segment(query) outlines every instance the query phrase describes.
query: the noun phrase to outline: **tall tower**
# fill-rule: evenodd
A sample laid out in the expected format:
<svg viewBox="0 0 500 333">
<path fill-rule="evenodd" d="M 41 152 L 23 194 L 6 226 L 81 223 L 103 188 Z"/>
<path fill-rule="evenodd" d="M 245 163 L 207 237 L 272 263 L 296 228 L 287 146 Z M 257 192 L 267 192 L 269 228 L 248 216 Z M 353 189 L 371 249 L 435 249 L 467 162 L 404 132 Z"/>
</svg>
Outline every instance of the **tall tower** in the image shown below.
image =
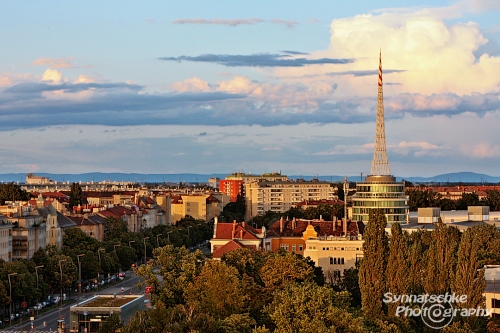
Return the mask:
<svg viewBox="0 0 500 333">
<path fill-rule="evenodd" d="M 365 180 L 356 183 L 356 193 L 352 198 L 353 210 L 352 215 L 352 219 L 356 221 L 369 222 L 369 214 L 371 209 L 382 209 L 389 225 L 395 222 L 403 223 L 408 221 L 408 198 L 404 191 L 404 181 L 397 182 L 395 177 L 390 174 L 390 169 L 386 149 L 384 117 L 382 71 L 381 52 L 379 59 L 378 88 L 378 101 L 376 117 L 376 130 L 374 154 L 370 173 Z"/>
<path fill-rule="evenodd" d="M 374 152 L 370 174 L 374 176 L 390 175 L 390 168 L 386 151 L 385 128 L 384 114 L 383 95 L 382 66 L 381 55 L 381 51 L 380 50 L 379 61 L 378 84 L 378 100 L 376 116 L 376 128 L 375 145 Z"/>
</svg>

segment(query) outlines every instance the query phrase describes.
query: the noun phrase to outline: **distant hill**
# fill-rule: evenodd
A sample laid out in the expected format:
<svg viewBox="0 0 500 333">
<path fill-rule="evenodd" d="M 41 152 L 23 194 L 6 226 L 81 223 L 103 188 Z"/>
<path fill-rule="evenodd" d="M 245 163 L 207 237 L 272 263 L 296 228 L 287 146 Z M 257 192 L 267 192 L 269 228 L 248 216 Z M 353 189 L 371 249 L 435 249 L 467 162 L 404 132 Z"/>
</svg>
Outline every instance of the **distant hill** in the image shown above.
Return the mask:
<svg viewBox="0 0 500 333">
<path fill-rule="evenodd" d="M 181 182 L 196 183 L 206 183 L 209 178 L 215 177 L 223 179 L 231 173 L 213 174 L 195 174 L 191 173 L 171 174 L 151 174 L 129 173 L 104 173 L 97 172 L 93 173 L 69 174 L 36 173 L 36 175 L 46 177 L 59 182 L 80 182 L 88 182 L 92 181 L 96 182 L 107 181 L 128 181 L 140 183 L 177 183 Z M 402 177 L 406 180 L 416 184 L 429 183 L 500 183 L 500 177 L 495 177 L 483 174 L 479 174 L 471 172 L 459 172 L 457 173 L 450 173 L 429 177 Z M 332 175 L 328 176 L 294 175 L 287 175 L 292 179 L 302 179 L 306 180 L 317 179 L 324 181 L 335 182 L 342 182 L 345 176 Z M 26 173 L 10 173 L 8 174 L 0 174 L 0 182 L 15 182 L 24 183 L 26 178 Z M 347 181 L 354 182 L 360 181 L 360 176 L 350 176 Z M 403 178 L 397 177 L 398 181 Z"/>
</svg>

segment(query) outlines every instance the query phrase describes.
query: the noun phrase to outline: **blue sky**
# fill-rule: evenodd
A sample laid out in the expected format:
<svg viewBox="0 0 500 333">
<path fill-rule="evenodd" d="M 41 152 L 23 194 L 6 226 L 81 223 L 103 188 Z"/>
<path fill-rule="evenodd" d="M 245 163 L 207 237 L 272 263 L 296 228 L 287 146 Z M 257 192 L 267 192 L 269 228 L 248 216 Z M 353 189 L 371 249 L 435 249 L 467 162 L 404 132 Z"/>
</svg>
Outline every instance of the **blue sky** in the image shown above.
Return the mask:
<svg viewBox="0 0 500 333">
<path fill-rule="evenodd" d="M 256 1 L 248 2 L 218 1 L 150 1 L 143 3 L 128 1 L 102 1 L 62 2 L 0 1 L 0 45 L 0 173 L 24 172 L 79 173 L 85 172 L 194 173 L 220 173 L 238 171 L 258 173 L 282 170 L 284 174 L 339 175 L 355 176 L 369 173 L 373 151 L 377 89 L 378 52 L 382 49 L 387 150 L 392 173 L 398 176 L 430 176 L 447 172 L 470 171 L 499 176 L 500 142 L 497 134 L 500 123 L 500 2 L 494 0 L 462 1 L 408 1 L 402 2 L 374 1 Z"/>
</svg>

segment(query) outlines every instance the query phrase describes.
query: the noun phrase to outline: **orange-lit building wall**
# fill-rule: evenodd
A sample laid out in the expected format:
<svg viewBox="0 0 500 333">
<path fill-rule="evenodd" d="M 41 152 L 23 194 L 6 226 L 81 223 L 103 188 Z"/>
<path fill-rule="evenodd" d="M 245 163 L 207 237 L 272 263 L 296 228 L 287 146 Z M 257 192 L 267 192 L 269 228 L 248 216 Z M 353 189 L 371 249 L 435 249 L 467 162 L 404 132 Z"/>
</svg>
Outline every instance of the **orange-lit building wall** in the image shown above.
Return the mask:
<svg viewBox="0 0 500 333">
<path fill-rule="evenodd" d="M 219 183 L 219 190 L 229 196 L 230 200 L 230 202 L 236 202 L 238 194 L 241 194 L 243 181 L 241 180 L 220 180 Z"/>
</svg>

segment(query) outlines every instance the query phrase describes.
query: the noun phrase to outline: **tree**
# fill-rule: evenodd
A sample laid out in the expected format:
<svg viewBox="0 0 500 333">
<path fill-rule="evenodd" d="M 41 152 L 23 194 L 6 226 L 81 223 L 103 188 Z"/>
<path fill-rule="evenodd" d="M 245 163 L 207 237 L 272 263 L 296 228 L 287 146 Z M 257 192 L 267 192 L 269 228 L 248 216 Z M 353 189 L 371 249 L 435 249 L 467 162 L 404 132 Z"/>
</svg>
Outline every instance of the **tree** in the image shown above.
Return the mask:
<svg viewBox="0 0 500 333">
<path fill-rule="evenodd" d="M 383 312 L 383 305 L 382 301 L 386 288 L 386 275 L 388 251 L 388 239 L 385 230 L 387 224 L 385 215 L 381 209 L 370 209 L 368 226 L 365 229 L 363 249 L 364 256 L 361 262 L 359 274 L 359 282 L 362 299 L 362 308 L 366 317 L 371 318 L 376 318 L 382 316 Z"/>
<path fill-rule="evenodd" d="M 314 270 L 303 258 L 296 254 L 284 251 L 281 251 L 276 253 L 271 254 L 260 270 L 260 277 L 267 289 L 271 292 L 275 290 L 283 287 L 287 284 L 294 281 L 299 282 L 311 281 L 315 279 Z"/>
<path fill-rule="evenodd" d="M 0 184 L 0 204 L 3 205 L 5 204 L 5 201 L 24 201 L 29 200 L 30 196 L 29 197 L 29 193 L 24 190 L 23 190 L 17 185 L 12 182 L 13 183 L 8 183 Z"/>
<path fill-rule="evenodd" d="M 500 190 L 495 190 L 497 189 L 491 190 L 487 189 L 486 192 L 487 195 L 483 202 L 484 202 L 484 204 L 489 206 L 492 211 L 499 211 L 500 209 Z"/>
<path fill-rule="evenodd" d="M 389 258 L 387 264 L 387 291 L 397 295 L 401 295 L 408 294 L 410 283 L 409 285 L 410 279 L 408 278 L 409 266 L 409 253 L 408 242 L 409 238 L 407 232 L 403 233 L 399 224 L 400 223 L 394 223 L 391 228 L 391 234 L 389 252 Z M 388 303 L 388 314 L 392 316 L 396 316 L 396 309 L 401 303 Z"/>
<path fill-rule="evenodd" d="M 236 269 L 227 265 L 220 261 L 211 260 L 206 262 L 198 276 L 194 277 L 193 281 L 189 283 L 186 289 L 185 296 L 186 302 L 188 306 L 192 306 L 196 312 L 204 313 L 218 320 L 223 319 L 233 314 L 241 314 L 244 302 L 244 295 L 242 292 L 241 283 Z"/>
<path fill-rule="evenodd" d="M 350 303 L 349 294 L 346 292 L 335 292 L 330 286 L 318 286 L 314 283 L 309 282 L 301 283 L 296 283 L 292 282 L 285 285 L 282 290 L 277 290 L 274 294 L 273 301 L 264 309 L 270 316 L 276 326 L 275 333 L 322 332 L 365 332 L 361 318 L 355 318 L 346 310 Z"/>
<path fill-rule="evenodd" d="M 111 314 L 107 319 L 103 321 L 101 326 L 97 332 L 98 333 L 113 333 L 120 332 L 120 330 L 123 326 L 123 324 L 120 319 L 118 315 L 114 314 Z"/>
<path fill-rule="evenodd" d="M 70 191 L 69 206 L 71 211 L 74 207 L 82 204 L 82 190 L 78 182 L 73 182 L 71 185 Z"/>
<path fill-rule="evenodd" d="M 483 293 L 486 286 L 486 282 L 484 278 L 484 270 L 479 268 L 478 256 L 479 248 L 482 242 L 476 238 L 478 234 L 477 227 L 469 228 L 463 233 L 458 251 L 458 257 L 456 269 L 453 279 L 451 289 L 458 295 L 467 295 L 467 299 L 465 303 L 457 304 L 455 306 L 468 309 L 473 308 L 484 307 L 484 300 Z M 484 328 L 485 322 L 479 319 L 479 317 L 473 316 L 472 317 L 462 318 L 475 329 Z"/>
<path fill-rule="evenodd" d="M 128 231 L 128 227 L 127 223 L 120 218 L 111 217 L 107 217 L 104 224 L 104 241 L 113 240 L 121 240 L 125 235 Z"/>
<path fill-rule="evenodd" d="M 434 223 L 434 230 L 432 233 L 432 240 L 426 255 L 427 263 L 426 272 L 424 275 L 424 288 L 426 293 L 437 295 L 443 294 L 450 291 L 451 283 L 455 270 L 457 258 L 457 252 L 460 239 L 460 233 L 457 228 L 445 226 L 442 222 Z"/>
</svg>

